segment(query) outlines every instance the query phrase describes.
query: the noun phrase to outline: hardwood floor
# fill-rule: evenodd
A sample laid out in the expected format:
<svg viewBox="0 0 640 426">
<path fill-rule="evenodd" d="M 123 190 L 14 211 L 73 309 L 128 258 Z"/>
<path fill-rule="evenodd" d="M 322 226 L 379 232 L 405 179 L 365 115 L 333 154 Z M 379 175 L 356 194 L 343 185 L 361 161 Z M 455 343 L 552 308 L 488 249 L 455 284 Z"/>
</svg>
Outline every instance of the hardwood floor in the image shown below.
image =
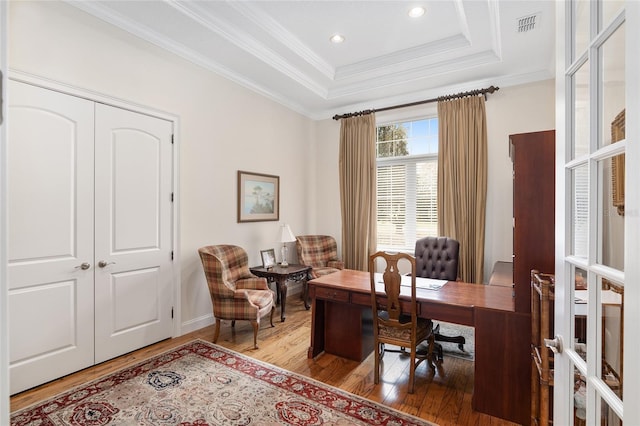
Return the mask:
<svg viewBox="0 0 640 426">
<path fill-rule="evenodd" d="M 274 320 L 275 327 L 271 328 L 268 321 L 263 321 L 258 336 L 259 350 L 253 349 L 253 333 L 249 322 L 237 322 L 234 331 L 227 320 L 223 322 L 217 344 L 255 358 L 325 383 L 441 425 L 476 425 L 507 426 L 513 423 L 473 411 L 471 407 L 474 372 L 474 362 L 447 356 L 436 374 L 423 363 L 417 370 L 414 394 L 407 394 L 408 370 L 408 358 L 389 352 L 384 357 L 381 381 L 377 386 L 373 382 L 373 360 L 371 355 L 361 363 L 326 354 L 321 355 L 314 360 L 307 359 L 307 351 L 310 340 L 311 316 L 297 296 L 291 296 L 287 303 L 287 321 L 280 323 L 277 311 Z M 28 406 L 64 391 L 185 343 L 195 338 L 212 341 L 215 328 L 211 326 L 174 339 L 166 340 L 13 396 L 10 402 L 12 411 Z"/>
</svg>

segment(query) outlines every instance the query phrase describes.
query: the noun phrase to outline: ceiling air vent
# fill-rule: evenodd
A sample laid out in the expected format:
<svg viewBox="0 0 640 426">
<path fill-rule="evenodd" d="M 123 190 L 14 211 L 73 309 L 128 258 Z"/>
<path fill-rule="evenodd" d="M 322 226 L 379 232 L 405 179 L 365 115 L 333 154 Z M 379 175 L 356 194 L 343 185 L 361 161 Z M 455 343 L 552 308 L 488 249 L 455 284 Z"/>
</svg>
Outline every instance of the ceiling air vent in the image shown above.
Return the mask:
<svg viewBox="0 0 640 426">
<path fill-rule="evenodd" d="M 539 23 L 540 13 L 536 13 L 534 14 L 528 15 L 517 19 L 517 33 L 523 33 L 531 31 L 537 28 L 537 26 Z"/>
</svg>

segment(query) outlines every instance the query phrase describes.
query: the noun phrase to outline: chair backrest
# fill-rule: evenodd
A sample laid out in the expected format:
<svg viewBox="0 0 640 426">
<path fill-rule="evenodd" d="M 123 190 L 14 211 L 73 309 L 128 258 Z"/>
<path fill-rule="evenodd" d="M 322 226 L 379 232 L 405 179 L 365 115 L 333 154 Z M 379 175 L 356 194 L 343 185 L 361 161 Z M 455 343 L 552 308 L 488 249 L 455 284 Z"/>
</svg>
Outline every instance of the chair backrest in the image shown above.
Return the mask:
<svg viewBox="0 0 640 426">
<path fill-rule="evenodd" d="M 238 246 L 232 245 L 213 245 L 203 247 L 198 250 L 202 263 L 212 297 L 233 297 L 233 291 L 235 291 L 235 282 L 239 279 L 251 275 L 248 265 L 248 256 L 244 249 Z"/>
<path fill-rule="evenodd" d="M 416 268 L 418 277 L 453 281 L 457 280 L 458 274 L 459 241 L 446 237 L 425 237 L 416 241 L 415 250 Z"/>
<path fill-rule="evenodd" d="M 335 240 L 332 236 L 322 235 L 304 235 L 296 237 L 296 244 L 298 256 L 298 261 L 302 264 L 309 266 L 313 268 L 326 267 L 329 260 L 337 260 L 337 245 Z"/>
<path fill-rule="evenodd" d="M 378 318 L 378 323 L 382 321 L 385 326 L 392 326 L 402 328 L 408 328 L 413 325 L 404 321 L 401 325 L 400 320 L 400 316 L 410 316 L 414 326 L 417 319 L 416 286 L 416 262 L 414 257 L 406 253 L 388 253 L 379 251 L 369 257 L 369 266 L 372 301 L 372 306 L 374 318 Z M 403 277 L 399 270 L 398 264 L 402 259 L 406 259 L 411 268 L 411 277 L 405 276 L 405 283 L 410 284 L 411 290 L 411 301 L 401 301 L 400 297 Z M 377 263 L 379 259 L 384 259 L 385 267 L 382 277 L 383 287 L 379 285 L 380 277 L 376 272 L 377 268 Z M 380 298 L 375 295 L 383 289 L 387 299 L 382 302 Z M 378 311 L 386 311 L 388 314 L 388 318 L 381 318 Z"/>
</svg>

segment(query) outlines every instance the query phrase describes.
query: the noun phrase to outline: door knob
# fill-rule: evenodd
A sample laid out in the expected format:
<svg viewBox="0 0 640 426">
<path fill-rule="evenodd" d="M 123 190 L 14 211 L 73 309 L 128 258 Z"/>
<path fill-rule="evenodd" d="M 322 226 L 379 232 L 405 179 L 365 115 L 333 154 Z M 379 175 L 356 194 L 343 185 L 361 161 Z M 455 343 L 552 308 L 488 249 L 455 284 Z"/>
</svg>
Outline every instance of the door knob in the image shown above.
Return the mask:
<svg viewBox="0 0 640 426">
<path fill-rule="evenodd" d="M 82 264 L 75 267 L 74 269 L 80 269 L 85 270 L 89 269 L 91 265 L 87 262 L 83 262 Z"/>
<path fill-rule="evenodd" d="M 98 262 L 98 266 L 101 268 L 103 268 L 111 264 L 115 264 L 115 262 L 108 262 L 103 260 Z"/>
<path fill-rule="evenodd" d="M 544 342 L 545 346 L 549 348 L 555 354 L 562 353 L 563 349 L 563 341 L 561 336 L 557 335 L 552 339 L 544 339 Z"/>
</svg>

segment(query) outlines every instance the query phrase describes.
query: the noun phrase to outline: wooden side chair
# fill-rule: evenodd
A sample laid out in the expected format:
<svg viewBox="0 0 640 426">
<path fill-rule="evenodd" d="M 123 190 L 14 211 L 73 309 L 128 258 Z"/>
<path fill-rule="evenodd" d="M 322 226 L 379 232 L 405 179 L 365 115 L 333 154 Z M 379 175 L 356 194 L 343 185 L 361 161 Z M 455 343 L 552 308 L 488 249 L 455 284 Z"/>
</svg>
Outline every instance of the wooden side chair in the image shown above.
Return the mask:
<svg viewBox="0 0 640 426">
<path fill-rule="evenodd" d="M 254 335 L 254 348 L 257 349 L 257 334 L 261 318 L 270 313 L 270 325 L 274 328 L 273 319 L 275 307 L 275 294 L 268 286 L 266 278 L 259 278 L 251 273 L 248 266 L 248 256 L 243 248 L 232 245 L 214 245 L 203 247 L 198 250 L 203 266 L 213 306 L 213 314 L 215 318 L 215 330 L 213 342 L 216 343 L 220 333 L 221 319 L 230 320 L 233 328 L 236 320 L 247 320 L 252 323 Z"/>
<path fill-rule="evenodd" d="M 379 383 L 380 377 L 380 363 L 386 351 L 404 353 L 410 355 L 410 364 L 409 393 L 414 393 L 415 371 L 422 361 L 427 360 L 431 368 L 435 368 L 432 361 L 433 356 L 434 338 L 432 321 L 424 318 L 418 318 L 416 296 L 416 265 L 414 256 L 404 253 L 393 254 L 382 252 L 377 252 L 369 257 L 369 265 L 371 289 L 375 355 L 374 383 Z M 405 277 L 406 283 L 411 285 L 406 287 L 404 293 L 400 290 L 403 278 L 398 269 L 398 262 L 404 259 L 411 265 L 411 277 Z M 380 259 L 386 264 L 381 283 L 380 278 L 376 273 L 376 264 Z M 425 355 L 417 354 L 417 345 L 427 340 L 429 349 Z M 386 344 L 400 347 L 399 351 L 386 348 Z M 406 295 L 410 292 L 411 298 L 400 299 L 401 292 Z"/>
</svg>

